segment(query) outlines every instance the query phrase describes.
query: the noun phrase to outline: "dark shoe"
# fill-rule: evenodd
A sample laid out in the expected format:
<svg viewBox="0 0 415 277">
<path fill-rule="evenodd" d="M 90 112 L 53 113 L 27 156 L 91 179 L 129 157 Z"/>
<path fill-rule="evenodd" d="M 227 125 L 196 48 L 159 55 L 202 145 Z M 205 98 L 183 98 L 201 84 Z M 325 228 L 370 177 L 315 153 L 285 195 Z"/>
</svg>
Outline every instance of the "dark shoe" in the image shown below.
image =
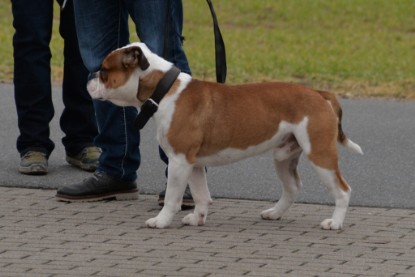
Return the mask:
<svg viewBox="0 0 415 277">
<path fill-rule="evenodd" d="M 101 153 L 101 149 L 97 147 L 93 146 L 88 146 L 90 147 L 85 147 L 82 151 L 75 155 L 74 156 L 66 155 L 66 161 L 70 164 L 83 170 L 92 172 L 95 171 L 98 165 L 99 159 Z"/>
<path fill-rule="evenodd" d="M 21 161 L 18 170 L 20 173 L 30 175 L 43 175 L 47 174 L 48 170 L 48 163 L 47 156 L 45 153 L 36 151 L 30 151 L 26 153 L 21 157 Z"/>
<path fill-rule="evenodd" d="M 187 186 L 183 196 L 182 204 L 181 208 L 182 210 L 186 210 L 194 208 L 195 204 L 189 188 L 188 186 Z M 164 202 L 165 198 L 166 190 L 163 190 L 163 191 L 159 193 L 159 197 L 158 202 L 159 206 L 164 206 Z"/>
<path fill-rule="evenodd" d="M 91 176 L 80 183 L 63 187 L 58 190 L 55 196 L 57 200 L 69 202 L 86 202 L 104 200 L 133 200 L 138 199 L 138 190 L 135 182 L 128 182 L 113 178 L 103 173 L 96 172 Z"/>
</svg>

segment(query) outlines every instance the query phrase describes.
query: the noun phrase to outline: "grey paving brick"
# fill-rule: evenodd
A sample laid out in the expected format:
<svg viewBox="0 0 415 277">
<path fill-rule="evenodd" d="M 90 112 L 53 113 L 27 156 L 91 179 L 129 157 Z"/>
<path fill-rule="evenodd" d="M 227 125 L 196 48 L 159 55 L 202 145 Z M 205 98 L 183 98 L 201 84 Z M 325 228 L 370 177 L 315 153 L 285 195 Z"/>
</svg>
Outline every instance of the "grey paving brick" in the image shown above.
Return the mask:
<svg viewBox="0 0 415 277">
<path fill-rule="evenodd" d="M 197 276 L 411 276 L 415 276 L 415 211 L 406 209 L 382 209 L 362 207 L 350 207 L 344 230 L 336 231 L 325 231 L 320 229 L 319 222 L 331 214 L 332 206 L 295 204 L 281 221 L 262 221 L 258 213 L 274 204 L 270 202 L 221 199 L 216 200 L 210 208 L 207 225 L 197 227 L 181 226 L 181 218 L 189 212 L 179 212 L 170 228 L 163 230 L 148 229 L 144 225 L 145 220 L 156 215 L 159 210 L 154 195 L 141 195 L 138 201 L 115 201 L 65 204 L 54 200 L 54 191 L 8 188 L 0 188 L 0 276 Z"/>
</svg>

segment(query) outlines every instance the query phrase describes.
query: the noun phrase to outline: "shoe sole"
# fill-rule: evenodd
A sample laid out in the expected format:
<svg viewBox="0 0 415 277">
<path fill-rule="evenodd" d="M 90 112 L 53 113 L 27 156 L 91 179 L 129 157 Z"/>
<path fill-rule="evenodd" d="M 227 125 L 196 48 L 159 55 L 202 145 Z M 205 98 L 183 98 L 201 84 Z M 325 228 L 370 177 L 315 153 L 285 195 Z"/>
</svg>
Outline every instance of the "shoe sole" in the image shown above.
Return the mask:
<svg viewBox="0 0 415 277">
<path fill-rule="evenodd" d="M 35 165 L 31 165 L 33 166 L 25 167 L 19 166 L 18 171 L 23 174 L 28 175 L 46 175 L 48 172 L 47 168 L 43 167 L 45 166 Z"/>
<path fill-rule="evenodd" d="M 120 201 L 133 200 L 137 200 L 139 196 L 139 192 L 137 188 L 133 190 L 128 190 L 130 191 L 111 193 L 98 195 L 86 196 L 74 196 L 62 195 L 56 194 L 55 197 L 57 200 L 67 202 L 92 202 L 106 200 L 115 200 Z"/>
<path fill-rule="evenodd" d="M 80 161 L 76 159 L 70 157 L 66 157 L 66 161 L 71 165 L 75 167 L 79 168 L 85 171 L 92 172 L 96 170 L 97 166 L 96 164 L 87 164 L 83 163 Z"/>
</svg>

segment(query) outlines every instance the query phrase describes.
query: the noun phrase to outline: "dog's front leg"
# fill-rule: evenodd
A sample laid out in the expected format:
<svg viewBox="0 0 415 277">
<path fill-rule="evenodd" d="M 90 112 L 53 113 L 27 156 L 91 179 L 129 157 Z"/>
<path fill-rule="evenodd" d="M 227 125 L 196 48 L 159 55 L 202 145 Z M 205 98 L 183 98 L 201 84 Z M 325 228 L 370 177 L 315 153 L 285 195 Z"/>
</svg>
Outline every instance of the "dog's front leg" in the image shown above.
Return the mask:
<svg viewBox="0 0 415 277">
<path fill-rule="evenodd" d="M 212 203 L 212 199 L 211 199 L 207 184 L 206 176 L 206 172 L 204 167 L 195 167 L 189 178 L 189 183 L 193 198 L 195 202 L 195 207 L 194 212 L 189 214 L 183 218 L 182 223 L 186 225 L 190 225 L 197 226 L 204 225 L 206 221 L 208 210 L 208 205 Z"/>
<path fill-rule="evenodd" d="M 190 173 L 192 172 L 193 166 L 188 163 L 184 158 L 169 158 L 168 172 L 168 176 L 166 192 L 164 206 L 157 216 L 153 218 L 148 219 L 146 222 L 147 227 L 154 228 L 163 228 L 168 227 L 171 223 L 173 219 L 175 214 L 180 211 L 183 195 L 186 188 L 187 183 Z"/>
</svg>

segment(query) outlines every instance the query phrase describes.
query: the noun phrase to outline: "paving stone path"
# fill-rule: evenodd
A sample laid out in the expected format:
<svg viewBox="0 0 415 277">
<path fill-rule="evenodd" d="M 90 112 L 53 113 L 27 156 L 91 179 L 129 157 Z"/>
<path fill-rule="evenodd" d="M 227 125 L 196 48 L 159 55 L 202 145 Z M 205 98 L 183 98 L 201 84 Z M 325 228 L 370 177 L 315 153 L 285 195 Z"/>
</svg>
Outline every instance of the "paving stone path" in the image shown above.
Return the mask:
<svg viewBox="0 0 415 277">
<path fill-rule="evenodd" d="M 320 229 L 319 222 L 331 215 L 332 207 L 319 205 L 295 204 L 282 221 L 265 221 L 260 219 L 260 211 L 271 206 L 271 202 L 222 199 L 215 199 L 210 209 L 207 224 L 201 227 L 182 226 L 180 220 L 187 212 L 180 212 L 169 229 L 159 230 L 149 229 L 144 226 L 145 220 L 156 215 L 159 209 L 155 195 L 141 195 L 138 201 L 112 201 L 89 203 L 70 204 L 54 201 L 54 190 L 11 188 L 0 187 L 0 276 L 40 276 L 207 276 L 415 276 L 415 210 L 399 209 L 350 207 L 343 231 L 325 231 Z"/>
</svg>

